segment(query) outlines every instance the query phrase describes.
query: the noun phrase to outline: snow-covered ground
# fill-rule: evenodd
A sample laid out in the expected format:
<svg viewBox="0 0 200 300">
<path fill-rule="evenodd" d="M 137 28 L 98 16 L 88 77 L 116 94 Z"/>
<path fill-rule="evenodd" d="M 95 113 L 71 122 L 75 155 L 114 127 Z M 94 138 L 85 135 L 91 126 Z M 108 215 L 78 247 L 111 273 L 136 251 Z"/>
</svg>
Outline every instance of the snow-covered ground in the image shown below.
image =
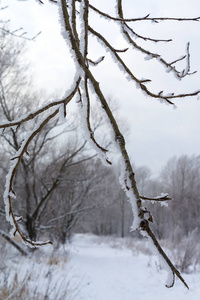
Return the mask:
<svg viewBox="0 0 200 300">
<path fill-rule="evenodd" d="M 121 239 L 115 240 L 111 238 L 107 238 L 107 242 L 102 242 L 101 238 L 85 235 L 77 235 L 74 239 L 70 252 L 70 256 L 73 267 L 82 279 L 81 284 L 80 292 L 77 299 L 86 300 L 145 300 L 143 299 L 154 300 L 158 299 L 165 300 L 190 300 L 200 300 L 200 274 L 184 274 L 184 277 L 190 288 L 189 292 L 178 279 L 174 287 L 169 289 L 164 286 L 167 278 L 167 273 L 159 267 L 157 256 L 148 255 L 140 253 L 141 249 L 146 246 L 146 241 L 136 242 L 134 249 L 127 247 Z"/>
<path fill-rule="evenodd" d="M 108 237 L 98 237 L 91 235 L 77 234 L 73 238 L 71 243 L 65 247 L 53 251 L 50 246 L 40 249 L 28 257 L 23 257 L 14 251 L 3 251 L 4 260 L 0 259 L 0 296 L 0 300 L 12 299 L 41 300 L 120 300 L 183 300 L 200 300 L 200 273 L 182 274 L 190 288 L 188 291 L 179 280 L 176 280 L 175 286 L 169 289 L 164 286 L 167 279 L 167 272 L 160 267 L 158 258 L 150 253 L 148 249 L 148 243 L 144 240 L 138 241 Z M 9 287 L 13 282 L 15 283 L 13 287 Z M 25 294 L 24 298 L 20 296 Z M 9 296 L 11 292 L 13 296 Z M 4 291 L 1 287 L 4 286 Z"/>
</svg>

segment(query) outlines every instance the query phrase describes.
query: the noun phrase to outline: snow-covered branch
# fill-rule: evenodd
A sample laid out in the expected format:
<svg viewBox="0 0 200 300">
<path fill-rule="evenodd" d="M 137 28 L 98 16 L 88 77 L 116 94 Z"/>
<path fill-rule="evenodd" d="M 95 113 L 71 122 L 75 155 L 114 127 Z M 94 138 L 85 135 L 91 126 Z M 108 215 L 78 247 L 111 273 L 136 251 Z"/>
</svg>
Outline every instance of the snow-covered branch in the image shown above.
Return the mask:
<svg viewBox="0 0 200 300">
<path fill-rule="evenodd" d="M 162 193 L 162 194 L 156 197 L 151 197 L 141 196 L 140 194 L 140 198 L 143 200 L 149 200 L 153 202 L 154 201 L 156 202 L 157 201 L 159 202 L 172 200 L 172 198 L 167 194 Z"/>
<path fill-rule="evenodd" d="M 132 22 L 149 21 L 153 22 L 152 21 L 156 22 L 163 21 L 199 21 L 200 19 L 200 17 L 188 18 L 184 18 L 168 17 L 150 17 L 150 14 L 147 15 L 143 17 L 137 18 L 124 18 L 123 16 L 121 17 L 114 17 L 104 12 L 103 12 L 92 5 L 90 3 L 89 7 L 94 11 L 100 15 L 106 18 L 114 21 L 123 22 Z"/>
<path fill-rule="evenodd" d="M 69 95 L 68 95 L 63 99 L 55 101 L 50 102 L 47 104 L 46 104 L 40 108 L 30 112 L 16 120 L 10 121 L 11 122 L 0 123 L 0 128 L 6 129 L 5 128 L 17 126 L 18 127 L 22 124 L 27 122 L 35 118 L 42 113 L 47 111 L 51 108 L 55 106 L 62 105 L 67 105 L 71 100 L 74 96 L 77 91 L 80 81 L 80 76 L 75 83 L 75 86 L 72 86 L 71 90 L 73 91 L 71 93 L 69 89 Z"/>
<path fill-rule="evenodd" d="M 164 261 L 171 273 L 171 282 L 166 286 L 170 287 L 174 285 L 175 274 L 182 282 L 188 288 L 186 283 L 176 268 L 161 247 L 156 237 L 150 228 L 150 224 L 153 220 L 151 213 L 142 206 L 142 200 L 161 201 L 167 201 L 172 199 L 167 194 L 152 198 L 140 196 L 135 178 L 135 174 L 127 151 L 124 137 L 121 132 L 111 109 L 98 81 L 91 70 L 90 65 L 97 65 L 105 58 L 102 56 L 96 61 L 89 60 L 89 34 L 96 38 L 100 44 L 109 52 L 115 63 L 124 74 L 125 77 L 136 85 L 146 96 L 172 104 L 175 99 L 179 99 L 200 94 L 200 90 L 187 93 L 177 93 L 171 92 L 166 94 L 162 91 L 156 92 L 151 91 L 147 85 L 151 78 L 141 79 L 137 77 L 123 58 L 123 53 L 127 52 L 129 48 L 136 50 L 147 56 L 147 59 L 154 59 L 166 67 L 166 71 L 170 71 L 175 74 L 177 78 L 181 79 L 188 75 L 194 74 L 190 69 L 190 55 L 189 42 L 187 45 L 186 54 L 176 59 L 171 62 L 167 62 L 161 55 L 149 50 L 135 42 L 134 37 L 156 43 L 160 42 L 169 43 L 172 39 L 156 39 L 138 34 L 131 26 L 136 22 L 152 22 L 157 23 L 161 21 L 200 21 L 199 17 L 194 18 L 152 17 L 149 14 L 143 17 L 137 18 L 124 18 L 122 0 L 117 0 L 117 18 L 105 13 L 91 5 L 89 0 L 61 0 L 57 1 L 51 0 L 50 1 L 58 4 L 60 21 L 62 29 L 62 35 L 70 49 L 72 58 L 76 68 L 76 75 L 72 87 L 67 91 L 66 95 L 63 99 L 54 101 L 46 104 L 42 107 L 31 112 L 15 120 L 0 124 L 0 128 L 19 127 L 30 120 L 38 118 L 44 118 L 36 124 L 34 129 L 25 138 L 17 152 L 11 160 L 11 164 L 9 172 L 6 178 L 6 186 L 4 196 L 4 200 L 6 208 L 6 217 L 13 227 L 14 233 L 18 232 L 24 242 L 34 247 L 50 243 L 50 241 L 44 242 L 35 242 L 27 239 L 21 230 L 18 224 L 22 219 L 15 216 L 12 205 L 13 199 L 16 199 L 14 188 L 14 180 L 18 167 L 23 160 L 23 156 L 28 156 L 28 146 L 36 135 L 40 134 L 43 127 L 59 113 L 66 117 L 66 106 L 74 97 L 77 92 L 80 99 L 77 104 L 80 107 L 81 125 L 85 130 L 87 141 L 89 141 L 102 161 L 111 166 L 110 149 L 101 146 L 94 135 L 94 131 L 91 124 L 92 115 L 91 108 L 91 94 L 93 93 L 101 107 L 110 127 L 111 136 L 110 140 L 117 150 L 117 154 L 120 161 L 121 172 L 119 180 L 130 202 L 133 215 L 133 219 L 132 230 L 138 230 L 143 235 L 148 237 Z M 122 36 L 125 37 L 128 47 L 121 49 L 116 49 L 101 32 L 94 29 L 90 24 L 90 12 L 91 10 L 97 13 L 97 15 L 117 23 L 120 27 Z M 49 194 L 54 188 L 60 179 L 59 174 L 50 186 L 44 186 L 46 192 L 40 200 L 38 208 L 43 205 Z M 187 62 L 185 69 L 178 71 L 176 64 L 183 61 Z M 78 204 L 73 212 L 77 213 L 84 210 Z M 61 173 L 66 166 L 67 160 L 65 160 L 59 169 Z M 70 213 L 56 218 L 54 220 L 74 214 Z M 68 227 L 73 226 L 77 220 L 72 220 Z M 38 213 L 37 208 L 33 214 L 34 218 Z M 46 117 L 43 116 L 43 112 L 48 113 Z M 38 0 L 42 5 L 44 1 Z M 74 151 L 74 155 L 78 152 Z"/>
<path fill-rule="evenodd" d="M 85 89 L 87 92 L 87 83 L 89 80 L 95 93 L 98 98 L 105 113 L 110 122 L 113 132 L 114 139 L 119 152 L 121 156 L 122 173 L 121 174 L 120 181 L 130 201 L 132 207 L 134 218 L 132 228 L 140 230 L 141 232 L 145 232 L 149 238 L 153 241 L 154 245 L 167 264 L 173 274 L 176 274 L 183 283 L 188 287 L 178 271 L 164 252 L 150 228 L 148 219 L 146 219 L 145 212 L 141 204 L 141 200 L 136 183 L 134 174 L 125 145 L 125 140 L 119 129 L 115 119 L 102 92 L 98 83 L 89 69 L 86 63 L 85 51 L 84 54 L 80 51 L 79 46 L 73 34 L 73 31 L 70 24 L 70 19 L 68 9 L 65 0 L 60 0 L 60 8 L 63 26 L 67 32 L 68 42 L 70 42 L 71 48 L 80 68 L 81 68 L 85 78 Z M 175 97 L 186 97 L 186 94 L 181 94 L 174 96 L 162 96 L 161 93 L 157 95 L 149 91 L 142 81 L 136 78 L 115 50 L 103 36 L 88 25 L 88 30 L 100 40 L 110 51 L 112 55 L 114 55 L 116 62 L 120 64 L 126 74 L 127 74 L 140 86 L 141 90 L 150 96 L 156 98 L 162 98 L 172 105 L 172 102 L 168 99 L 172 99 Z M 82 34 L 79 39 L 80 44 L 84 44 L 86 41 L 86 35 Z M 121 5 L 121 1 L 118 1 L 118 7 L 119 15 L 122 14 Z M 86 94 L 87 103 L 89 103 L 89 98 Z M 200 92 L 199 90 L 196 94 Z"/>
</svg>

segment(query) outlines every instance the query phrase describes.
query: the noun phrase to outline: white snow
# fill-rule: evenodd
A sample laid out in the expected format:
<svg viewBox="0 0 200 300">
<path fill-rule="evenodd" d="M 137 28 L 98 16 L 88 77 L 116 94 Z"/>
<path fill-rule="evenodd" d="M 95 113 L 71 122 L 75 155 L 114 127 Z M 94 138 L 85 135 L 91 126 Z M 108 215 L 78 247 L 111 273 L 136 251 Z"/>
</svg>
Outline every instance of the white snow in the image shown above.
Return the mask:
<svg viewBox="0 0 200 300">
<path fill-rule="evenodd" d="M 7 275 L 7 281 L 11 286 L 17 271 L 18 282 L 25 285 L 29 291 L 29 298 L 33 292 L 39 292 L 44 295 L 47 294 L 49 300 L 70 300 L 142 300 L 146 299 L 151 300 L 192 300 L 200 300 L 199 272 L 188 274 L 182 274 L 190 288 L 188 291 L 177 278 L 174 287 L 169 289 L 165 287 L 166 279 L 168 274 L 159 264 L 159 258 L 149 251 L 147 241 L 144 239 L 139 240 L 131 238 L 95 237 L 97 236 L 86 234 L 78 234 L 73 237 L 72 242 L 64 247 L 53 250 L 53 246 L 46 246 L 41 248 L 27 257 L 23 257 L 18 254 L 13 255 L 13 248 L 8 245 L 7 251 L 1 251 L 1 256 L 0 263 L 3 270 L 0 275 L 0 293 L 3 283 L 3 278 Z M 16 289 L 19 289 L 19 283 Z"/>
<path fill-rule="evenodd" d="M 79 16 L 80 18 L 80 26 L 81 30 L 80 30 L 81 32 L 79 36 L 80 40 L 80 51 L 83 56 L 84 56 L 84 53 L 86 45 L 86 37 L 85 24 L 84 20 L 85 6 L 85 1 L 81 1 L 80 6 Z"/>
<path fill-rule="evenodd" d="M 65 123 L 67 119 L 66 120 L 65 111 L 64 109 L 65 107 L 64 108 L 65 104 L 61 104 L 59 107 L 59 119 L 61 123 Z"/>
<path fill-rule="evenodd" d="M 3 201 L 4 199 L 6 218 L 9 223 L 10 221 L 11 227 L 12 225 L 15 230 L 16 228 L 13 216 L 11 213 L 11 199 L 9 198 L 16 198 L 16 197 L 13 190 L 12 192 L 13 179 L 17 169 L 18 164 L 20 163 L 21 157 L 22 154 L 26 153 L 27 148 L 31 140 L 30 137 L 34 135 L 38 131 L 40 127 L 45 121 L 45 119 L 41 119 L 34 127 L 34 129 L 26 134 L 26 137 L 22 142 L 20 147 L 13 157 L 12 156 L 11 161 L 8 173 L 6 176 L 5 191 L 4 190 Z M 56 111 L 57 110 L 53 111 L 56 112 Z"/>
<path fill-rule="evenodd" d="M 120 165 L 120 172 L 119 181 L 122 188 L 126 194 L 129 201 L 130 202 L 133 214 L 133 222 L 131 227 L 131 231 L 133 231 L 139 228 L 140 221 L 141 221 L 138 215 L 137 199 L 136 198 L 132 187 L 131 187 L 132 185 L 129 178 L 129 174 L 127 171 L 126 163 L 124 157 L 123 158 L 121 154 Z M 117 142 L 119 151 L 120 152 L 119 144 Z M 127 190 L 127 185 L 130 188 L 128 189 Z"/>
<path fill-rule="evenodd" d="M 101 241 L 101 239 L 93 236 L 83 235 L 77 235 L 73 241 L 73 245 L 70 251 L 71 262 L 81 278 L 84 276 L 84 283 L 81 288 L 79 298 L 77 299 L 86 300 L 144 300 L 144 299 L 153 300 L 159 299 L 166 300 L 175 300 L 179 299 L 184 300 L 188 299 L 200 300 L 199 274 L 183 275 L 190 287 L 189 292 L 178 279 L 174 287 L 169 289 L 165 287 L 167 272 L 161 269 L 158 264 L 158 258 L 153 255 L 148 256 L 144 253 L 140 253 L 137 248 L 146 249 L 147 246 L 145 240 L 135 241 L 132 249 L 127 247 L 124 239 L 113 240 L 112 236 L 107 238 L 107 243 Z"/>
</svg>

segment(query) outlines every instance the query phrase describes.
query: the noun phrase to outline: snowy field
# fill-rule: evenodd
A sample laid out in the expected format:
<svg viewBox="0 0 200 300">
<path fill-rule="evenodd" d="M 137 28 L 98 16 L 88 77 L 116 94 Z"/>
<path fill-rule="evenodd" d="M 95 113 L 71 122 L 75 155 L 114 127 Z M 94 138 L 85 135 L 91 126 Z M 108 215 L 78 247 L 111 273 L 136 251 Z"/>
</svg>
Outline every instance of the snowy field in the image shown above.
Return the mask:
<svg viewBox="0 0 200 300">
<path fill-rule="evenodd" d="M 8 252 L 4 251 L 3 254 L 6 258 L 1 263 L 0 285 L 1 289 L 0 300 L 11 299 L 63 300 L 142 300 L 146 299 L 151 300 L 192 300 L 200 300 L 200 273 L 186 274 L 182 274 L 190 288 L 188 291 L 179 280 L 176 280 L 175 286 L 170 289 L 166 288 L 165 284 L 167 277 L 167 272 L 160 267 L 157 257 L 149 253 L 147 242 L 143 240 L 139 241 L 135 241 L 127 239 L 119 239 L 111 237 L 96 237 L 92 235 L 86 235 L 78 234 L 73 238 L 71 244 L 53 252 L 50 246 L 37 251 L 29 257 L 16 256 L 13 252 L 8 256 Z M 20 297 L 24 294 L 24 298 Z M 15 282 L 14 286 L 11 285 Z"/>
<path fill-rule="evenodd" d="M 189 292 L 178 279 L 174 287 L 169 289 L 164 286 L 167 278 L 167 273 L 160 269 L 157 257 L 141 253 L 142 246 L 147 247 L 146 242 L 142 241 L 136 243 L 135 248 L 131 249 L 120 239 L 115 240 L 107 238 L 103 243 L 101 238 L 82 235 L 77 235 L 74 239 L 70 252 L 71 262 L 81 278 L 82 276 L 80 293 L 77 299 L 90 300 L 145 300 L 143 299 L 154 300 L 158 299 L 167 300 L 185 300 L 187 299 L 200 300 L 200 274 L 192 274 L 188 275 L 184 274 L 184 277 L 190 288 Z"/>
</svg>

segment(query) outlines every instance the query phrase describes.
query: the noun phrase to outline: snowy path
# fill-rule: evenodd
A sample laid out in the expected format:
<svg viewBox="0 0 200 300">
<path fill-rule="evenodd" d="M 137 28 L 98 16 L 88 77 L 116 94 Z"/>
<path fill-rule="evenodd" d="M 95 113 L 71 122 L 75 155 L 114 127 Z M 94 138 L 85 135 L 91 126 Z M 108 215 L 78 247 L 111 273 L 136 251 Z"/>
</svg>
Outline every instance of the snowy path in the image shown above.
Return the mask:
<svg viewBox="0 0 200 300">
<path fill-rule="evenodd" d="M 158 270 L 156 263 L 156 257 L 139 254 L 140 255 L 133 254 L 131 250 L 126 248 L 120 249 L 120 247 L 114 248 L 105 243 L 97 243 L 98 240 L 91 236 L 78 235 L 74 238 L 70 253 L 71 261 L 74 270 L 80 281 L 80 291 L 76 300 L 142 300 L 146 299 L 151 300 L 196 300 L 200 300 L 200 274 L 190 275 L 183 275 L 190 287 L 189 291 L 177 280 L 174 288 L 168 290 L 165 285 L 167 274 L 164 270 Z"/>
</svg>

